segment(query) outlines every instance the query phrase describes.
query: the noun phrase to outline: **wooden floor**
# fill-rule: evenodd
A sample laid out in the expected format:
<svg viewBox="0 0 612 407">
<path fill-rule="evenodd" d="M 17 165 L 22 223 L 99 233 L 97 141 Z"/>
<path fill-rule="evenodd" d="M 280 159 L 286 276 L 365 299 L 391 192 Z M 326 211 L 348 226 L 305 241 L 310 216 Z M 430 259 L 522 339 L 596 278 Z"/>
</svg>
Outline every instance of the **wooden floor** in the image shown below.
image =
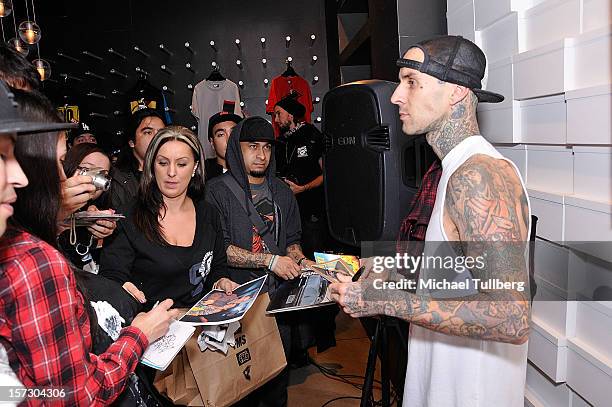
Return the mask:
<svg viewBox="0 0 612 407">
<path fill-rule="evenodd" d="M 354 320 L 340 312 L 336 320 L 337 326 L 336 334 L 337 346 L 319 354 L 316 353 L 316 349 L 311 349 L 310 357 L 317 363 L 327 368 L 335 370 L 338 374 L 360 376 L 348 379 L 361 387 L 363 381 L 370 343 L 363 328 L 358 320 Z M 358 398 L 361 396 L 361 391 L 349 384 L 327 377 L 314 365 L 308 365 L 301 368 L 290 370 L 290 384 L 288 392 L 289 401 L 288 407 L 320 407 L 330 400 L 340 397 L 350 396 Z M 338 407 L 359 406 L 360 399 L 342 399 L 326 404 L 330 407 Z M 376 400 L 380 399 L 380 386 L 375 384 L 374 395 Z M 377 368 L 376 380 L 380 380 L 379 368 Z"/>
</svg>

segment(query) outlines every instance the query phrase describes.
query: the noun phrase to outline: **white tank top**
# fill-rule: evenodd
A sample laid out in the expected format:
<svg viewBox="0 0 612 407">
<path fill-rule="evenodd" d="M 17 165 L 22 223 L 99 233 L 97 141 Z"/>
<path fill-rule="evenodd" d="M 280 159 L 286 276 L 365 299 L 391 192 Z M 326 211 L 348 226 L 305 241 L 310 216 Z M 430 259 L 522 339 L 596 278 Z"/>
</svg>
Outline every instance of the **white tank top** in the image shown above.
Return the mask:
<svg viewBox="0 0 612 407">
<path fill-rule="evenodd" d="M 404 391 L 403 405 L 414 407 L 524 407 L 524 394 L 528 344 L 517 345 L 446 335 L 412 324 L 408 346 L 408 363 Z M 461 142 L 446 155 L 442 161 L 443 172 L 437 190 L 436 200 L 426 235 L 426 241 L 448 241 L 444 228 L 443 213 L 447 185 L 451 176 L 467 159 L 476 154 L 483 154 L 499 159 L 505 159 L 494 147 L 481 136 L 471 136 Z M 513 167 L 520 179 L 520 174 L 512 162 L 507 160 Z M 524 193 L 528 196 L 524 183 L 521 178 Z"/>
</svg>

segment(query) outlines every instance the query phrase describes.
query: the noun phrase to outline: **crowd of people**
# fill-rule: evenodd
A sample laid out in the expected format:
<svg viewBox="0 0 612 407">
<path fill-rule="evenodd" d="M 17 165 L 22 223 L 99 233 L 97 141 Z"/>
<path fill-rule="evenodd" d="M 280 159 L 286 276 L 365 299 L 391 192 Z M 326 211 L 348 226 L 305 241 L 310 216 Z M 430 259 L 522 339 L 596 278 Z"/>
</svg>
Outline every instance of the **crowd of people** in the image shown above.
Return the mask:
<svg viewBox="0 0 612 407">
<path fill-rule="evenodd" d="M 145 106 L 132 112 L 126 132 L 126 146 L 115 161 L 97 143 L 97 136 L 87 123 L 65 123 L 43 93 L 34 67 L 17 53 L 4 46 L 1 70 L 2 135 L 4 174 L 2 217 L 4 235 L 0 242 L 0 321 L 0 350 L 2 374 L 27 387 L 53 387 L 70 389 L 61 401 L 66 404 L 162 405 L 167 402 L 152 387 L 154 371 L 137 363 L 148 344 L 165 334 L 178 309 L 191 307 L 212 288 L 230 293 L 240 284 L 269 272 L 267 291 L 273 291 L 281 281 L 298 277 L 302 268 L 313 262 L 302 253 L 300 211 L 294 194 L 296 185 L 277 179 L 274 150 L 276 143 L 271 122 L 259 117 L 244 118 L 233 113 L 219 112 L 210 118 L 209 137 L 217 158 L 205 160 L 201 142 L 191 130 L 179 125 L 167 126 L 163 114 Z M 298 333 L 297 327 L 309 324 L 305 318 L 277 318 L 287 360 L 291 358 L 291 351 L 304 353 L 314 340 Z M 248 405 L 286 405 L 288 369 L 249 398 Z M 321 187 L 322 171 L 318 163 L 309 181 L 320 178 L 311 188 Z M 312 160 L 319 163 L 322 150 L 318 147 Z"/>
<path fill-rule="evenodd" d="M 201 141 L 186 127 L 166 124 L 162 114 L 146 107 L 134 111 L 126 135 L 127 147 L 114 165 L 86 126 L 63 122 L 42 92 L 35 67 L 7 47 L 1 49 L 0 89 L 0 381 L 32 388 L 62 388 L 65 392 L 60 402 L 66 405 L 161 405 L 168 403 L 152 388 L 153 372 L 138 363 L 148 344 L 164 335 L 180 309 L 194 305 L 209 289 L 217 288 L 229 294 L 240 284 L 267 274 L 266 290 L 271 293 L 285 280 L 297 278 L 303 268 L 313 264 L 312 252 L 329 239 L 321 186 L 323 182 L 322 137 L 315 127 L 304 123 L 304 108 L 292 94 L 276 103 L 273 118 L 283 133 L 277 139 L 268 119 L 218 112 L 210 118 L 208 135 L 217 157 L 205 161 Z M 518 171 L 480 135 L 475 111 L 478 102 L 500 102 L 504 97 L 481 89 L 487 59 L 476 45 L 460 37 L 444 36 L 413 45 L 398 62 L 400 82 L 390 102 L 398 105 L 404 134 L 424 134 L 440 160 L 432 165 L 400 230 L 400 240 L 526 242 L 530 226 L 529 201 Z M 423 406 L 523 405 L 530 305 L 528 294 L 476 290 L 461 298 L 439 299 L 419 292 L 375 290 L 370 259 L 361 259 L 366 269 L 360 280 L 331 284 L 331 296 L 350 316 L 388 315 L 411 323 L 408 360 L 404 404 Z M 486 269 L 460 276 L 465 279 L 496 278 L 506 281 L 527 278 L 521 253 L 491 245 Z M 312 321 L 306 314 L 288 313 L 276 318 L 286 360 L 313 345 Z M 247 397 L 243 405 L 280 406 L 287 405 L 288 368 Z M 333 313 L 314 324 L 332 334 L 321 347 L 333 346 Z M 504 380 L 491 379 L 493 372 L 504 374 Z M 41 400 L 25 399 L 27 405 L 38 405 Z M 456 250 L 467 250 L 468 245 L 458 245 Z M 389 270 L 387 279 L 398 278 Z"/>
</svg>

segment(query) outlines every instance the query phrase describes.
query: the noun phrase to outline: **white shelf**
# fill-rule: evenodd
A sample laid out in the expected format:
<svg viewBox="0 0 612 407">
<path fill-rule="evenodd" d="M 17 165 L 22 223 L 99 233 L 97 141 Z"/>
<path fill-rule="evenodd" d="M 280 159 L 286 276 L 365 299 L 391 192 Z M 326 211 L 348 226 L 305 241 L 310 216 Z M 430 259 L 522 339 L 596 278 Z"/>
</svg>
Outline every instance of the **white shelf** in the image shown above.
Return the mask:
<svg viewBox="0 0 612 407">
<path fill-rule="evenodd" d="M 520 102 L 521 136 L 521 142 L 525 143 L 544 144 L 566 144 L 566 107 L 564 95 L 551 96 L 522 101 Z"/>
<path fill-rule="evenodd" d="M 574 197 L 599 202 L 612 202 L 612 148 L 608 147 L 599 147 L 573 146 L 574 158 Z M 589 128 L 589 124 L 585 123 L 585 127 Z M 585 132 L 585 135 L 589 133 Z"/>
<path fill-rule="evenodd" d="M 573 338 L 568 340 L 568 365 L 567 384 L 571 387 L 590 403 L 596 406 L 607 406 L 612 398 L 612 361 L 607 360 L 590 348 L 578 339 Z"/>
<path fill-rule="evenodd" d="M 487 61 L 491 63 L 510 57 L 518 53 L 519 47 L 518 20 L 518 14 L 514 12 L 493 23 L 492 25 L 479 31 L 479 44 L 487 57 Z"/>
<path fill-rule="evenodd" d="M 553 382 L 558 383 L 565 382 L 567 371 L 567 349 L 566 338 L 562 336 L 540 321 L 532 317 L 529 341 L 529 350 L 528 357 L 530 361 L 549 377 Z"/>
<path fill-rule="evenodd" d="M 567 103 L 567 144 L 597 144 L 612 145 L 612 86 L 608 84 L 576 90 L 568 91 L 565 96 Z M 607 175 L 608 179 L 612 174 L 611 170 L 601 175 Z M 588 117 L 588 121 L 584 119 Z"/>
<path fill-rule="evenodd" d="M 608 26 L 591 31 L 569 39 L 567 43 L 566 66 L 567 76 L 564 90 L 570 90 L 586 88 L 601 85 L 607 85 L 611 83 L 612 61 L 612 26 Z"/>
<path fill-rule="evenodd" d="M 580 0 L 547 0 L 536 6 L 525 11 L 520 22 L 521 36 L 522 40 L 520 46 L 521 52 L 536 49 L 562 39 L 575 36 L 580 33 Z"/>
<path fill-rule="evenodd" d="M 567 148 L 563 146 L 545 146 L 527 145 L 527 178 L 528 188 L 540 191 L 546 191 L 555 194 L 564 194 L 568 195 L 573 194 L 573 156 L 571 148 Z"/>
<path fill-rule="evenodd" d="M 612 24 L 612 2 L 609 0 L 582 0 L 582 7 L 583 13 L 582 28 L 583 32 L 587 32 L 596 29 Z"/>
<path fill-rule="evenodd" d="M 447 12 L 447 17 L 448 35 L 461 35 L 475 43 L 476 39 L 474 24 L 474 7 L 473 2 L 469 1 L 467 2 L 457 2 L 456 6 L 457 8 L 449 6 L 450 11 Z"/>
<path fill-rule="evenodd" d="M 519 100 L 561 94 L 565 91 L 565 62 L 566 46 L 569 40 L 561 40 L 537 49 L 521 53 L 513 57 L 514 71 L 514 99 Z"/>
<path fill-rule="evenodd" d="M 530 200 L 531 213 L 539 218 L 537 228 L 537 236 L 551 241 L 562 242 L 564 239 L 564 195 L 545 193 L 531 189 L 528 192 Z M 528 169 L 528 180 L 531 175 Z"/>
</svg>

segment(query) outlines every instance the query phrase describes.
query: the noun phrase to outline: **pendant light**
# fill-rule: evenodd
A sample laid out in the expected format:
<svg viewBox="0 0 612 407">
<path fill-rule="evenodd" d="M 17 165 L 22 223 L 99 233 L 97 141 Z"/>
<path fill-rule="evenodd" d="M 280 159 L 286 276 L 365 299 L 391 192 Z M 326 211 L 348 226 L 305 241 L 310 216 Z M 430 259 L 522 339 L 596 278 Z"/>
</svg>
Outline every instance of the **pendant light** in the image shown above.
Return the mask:
<svg viewBox="0 0 612 407">
<path fill-rule="evenodd" d="M 32 1 L 33 17 L 34 21 L 31 21 L 30 18 L 28 4 L 28 0 L 25 0 L 26 12 L 28 20 L 20 23 L 18 29 L 21 40 L 30 45 L 37 44 L 40 40 L 42 35 L 42 31 L 36 22 L 35 23 L 36 18 L 34 4 L 33 0 Z"/>
<path fill-rule="evenodd" d="M 38 58 L 32 61 L 32 63 L 35 67 L 39 74 L 42 82 L 43 81 L 48 80 L 51 75 L 51 67 L 48 61 Z"/>
<path fill-rule="evenodd" d="M 18 52 L 24 57 L 26 57 L 29 53 L 29 49 L 26 44 L 25 44 L 18 38 L 13 38 L 7 41 L 7 45 L 12 48 Z"/>
<path fill-rule="evenodd" d="M 6 17 L 10 15 L 11 14 L 13 9 L 12 0 L 0 0 L 0 18 Z"/>
<path fill-rule="evenodd" d="M 15 37 L 7 41 L 7 45 L 15 50 L 20 53 L 23 57 L 27 57 L 29 53 L 29 47 L 24 43 L 20 39 L 18 35 L 16 22 L 15 13 L 12 13 L 13 17 L 14 29 L 15 33 Z M 8 0 L 0 0 L 5 2 L 5 6 Z"/>
<path fill-rule="evenodd" d="M 19 26 L 19 36 L 21 40 L 28 44 L 32 45 L 38 43 L 41 37 L 41 30 L 39 26 L 35 22 L 31 21 L 23 21 Z"/>
</svg>

